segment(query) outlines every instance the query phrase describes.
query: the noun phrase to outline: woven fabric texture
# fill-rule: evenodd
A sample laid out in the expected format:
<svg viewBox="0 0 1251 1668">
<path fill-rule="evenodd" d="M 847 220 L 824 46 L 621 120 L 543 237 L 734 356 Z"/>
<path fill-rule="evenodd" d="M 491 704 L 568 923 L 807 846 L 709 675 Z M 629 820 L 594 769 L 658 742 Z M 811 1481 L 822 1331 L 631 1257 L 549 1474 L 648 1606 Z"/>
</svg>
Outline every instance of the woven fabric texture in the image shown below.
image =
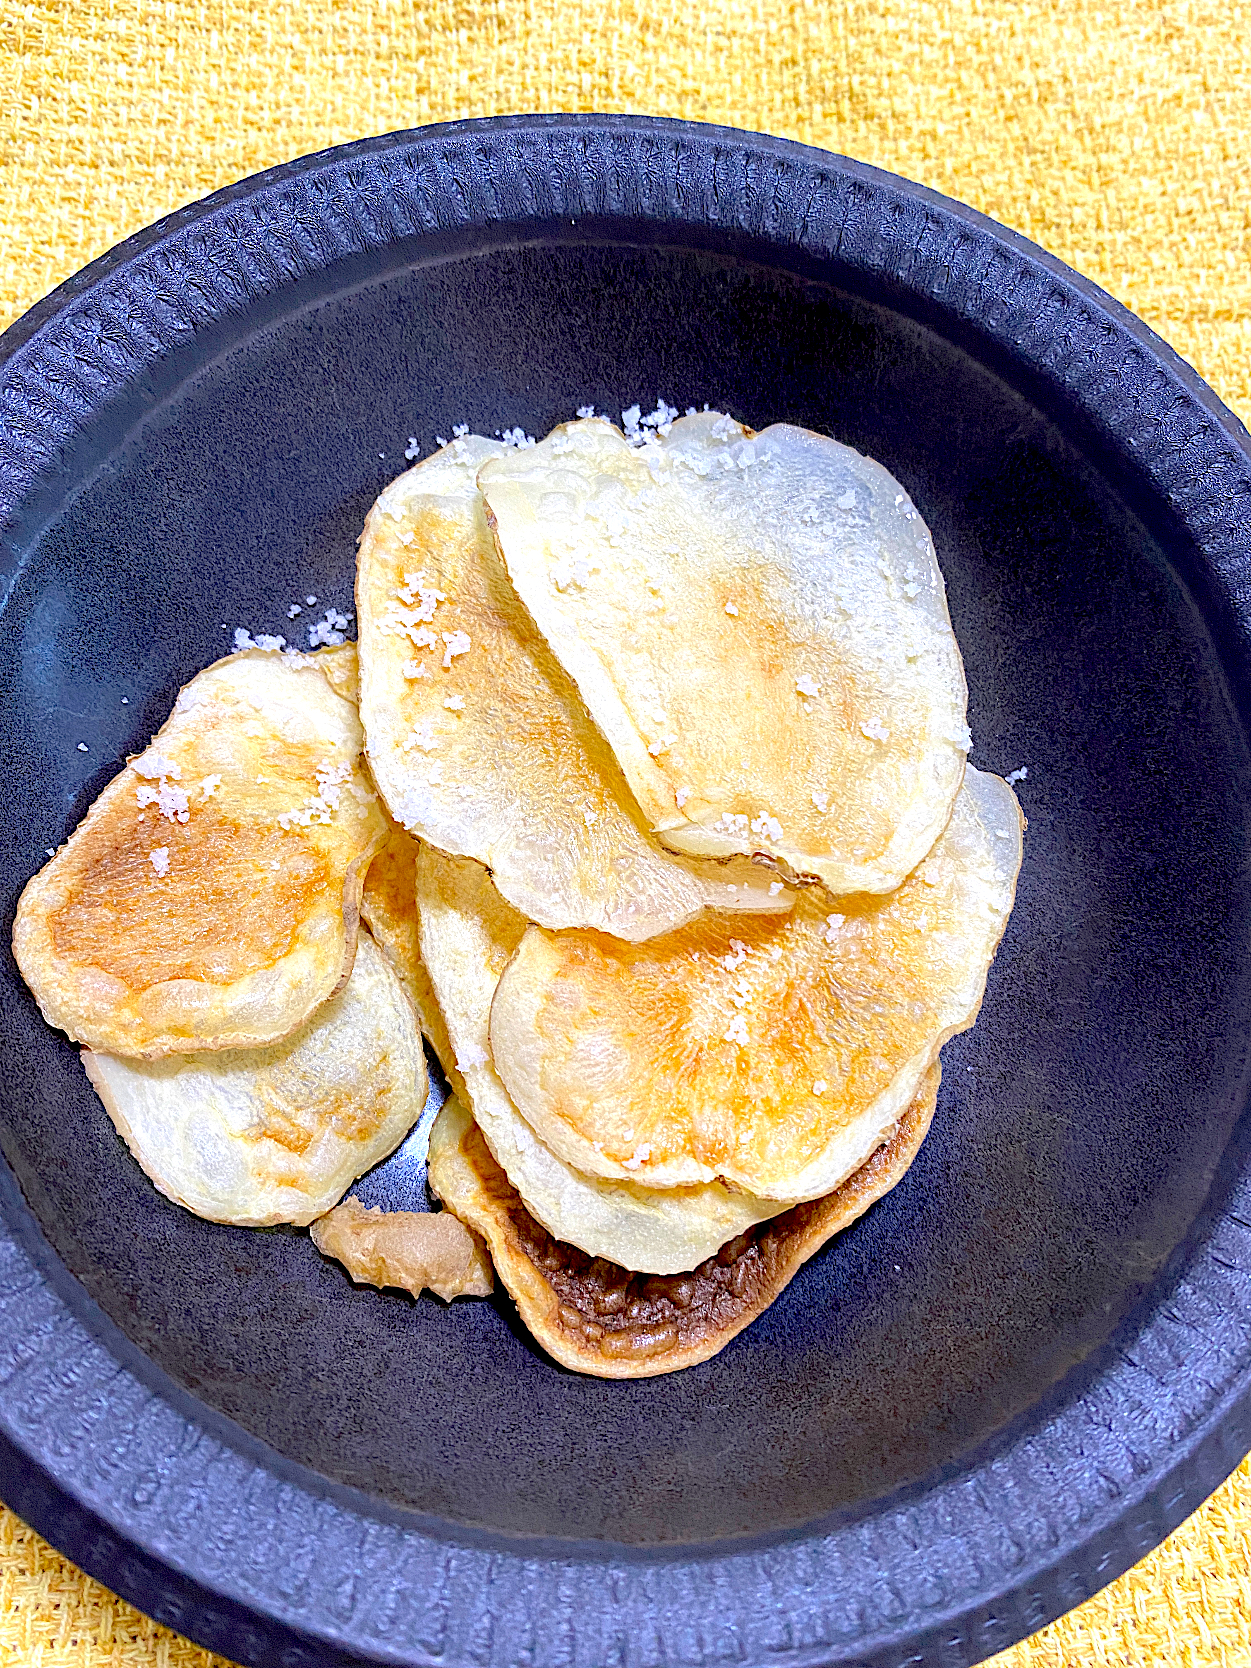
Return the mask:
<svg viewBox="0 0 1251 1668">
<path fill-rule="evenodd" d="M 303 153 L 369 134 L 458 117 L 540 110 L 642 112 L 715 121 L 800 139 L 885 167 L 970 203 L 1042 244 L 1123 300 L 1193 363 L 1244 421 L 1251 421 L 1251 197 L 1245 188 L 1245 136 L 1251 124 L 1251 4 L 1182 0 L 721 0 L 717 6 L 660 8 L 639 0 L 210 0 L 9 0 L 0 10 L 0 329 L 99 252 L 165 213 L 239 177 Z M 995 1659 L 996 1668 L 1251 1668 L 1251 1460 L 1165 1544 L 1083 1608 Z M 160 1628 L 82 1574 L 0 1507 L 0 1665 L 19 1668 L 220 1668 L 223 1661 Z"/>
</svg>

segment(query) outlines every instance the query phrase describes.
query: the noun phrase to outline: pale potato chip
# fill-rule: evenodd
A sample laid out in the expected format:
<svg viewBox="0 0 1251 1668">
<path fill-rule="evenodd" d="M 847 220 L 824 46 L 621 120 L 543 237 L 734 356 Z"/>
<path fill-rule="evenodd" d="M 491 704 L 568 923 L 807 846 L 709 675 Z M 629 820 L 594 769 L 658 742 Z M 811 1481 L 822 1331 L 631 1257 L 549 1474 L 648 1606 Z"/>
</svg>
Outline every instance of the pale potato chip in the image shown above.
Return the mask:
<svg viewBox="0 0 1251 1668">
<path fill-rule="evenodd" d="M 715 1183 L 663 1191 L 585 1175 L 560 1159 L 542 1143 L 511 1102 L 492 1064 L 489 1049 L 489 1012 L 499 978 L 529 925 L 498 893 L 485 869 L 472 861 L 446 857 L 424 844 L 416 868 L 423 955 L 448 1029 L 463 1085 L 462 1096 L 483 1132 L 492 1153 L 522 1197 L 529 1211 L 554 1237 L 635 1270 L 668 1273 L 691 1269 L 748 1226 L 775 1214 L 784 1206 Z"/>
<path fill-rule="evenodd" d="M 836 1233 L 850 1225 L 901 1179 L 925 1138 L 934 1110 L 940 1074 L 936 1066 L 927 1073 L 909 1107 L 869 1160 L 829 1196 L 796 1206 L 741 1235 L 691 1273 L 661 1277 L 638 1274 L 554 1240 L 530 1214 L 465 1110 L 450 1101 L 435 1120 L 430 1139 L 430 1184 L 447 1207 L 486 1238 L 498 1273 L 528 1329 L 553 1358 L 572 1370 L 607 1378 L 635 1378 L 672 1372 L 712 1357 L 777 1298 L 799 1267 Z"/>
<path fill-rule="evenodd" d="M 740 858 L 722 864 L 670 853 L 652 834 L 611 752 L 511 587 L 498 559 L 475 484 L 476 468 L 506 448 L 473 435 L 455 442 L 388 485 L 368 516 L 360 547 L 357 582 L 362 712 L 372 773 L 394 817 L 408 829 L 449 854 L 471 857 L 491 867 L 498 889 L 526 916 L 554 929 L 586 925 L 632 940 L 646 939 L 696 917 L 703 909 L 784 911 L 791 901 L 769 872 Z"/>
<path fill-rule="evenodd" d="M 950 824 L 924 863 L 894 894 L 830 898 L 819 887 L 805 891 L 791 916 L 779 921 L 697 922 L 648 945 L 628 946 L 594 933 L 553 934 L 531 927 L 497 986 L 489 1034 L 497 1070 L 520 1113 L 553 1152 L 585 1173 L 638 1181 L 652 1187 L 684 1186 L 723 1177 L 762 1197 L 803 1201 L 829 1192 L 861 1164 L 900 1115 L 950 1036 L 975 1022 L 988 970 L 1011 908 L 1021 855 L 1021 817 L 1012 791 L 1001 779 L 969 769 Z"/>
<path fill-rule="evenodd" d="M 395 1149 L 421 1115 L 428 1089 L 421 1038 L 399 977 L 367 933 L 361 932 L 349 981 L 295 1035 L 267 1048 L 191 1055 L 148 1062 L 83 1050 L 83 1065 L 114 1123 L 138 1162 L 162 1193 L 203 1218 L 243 1226 L 308 1223 L 332 1207 L 352 1182 Z"/>
<path fill-rule="evenodd" d="M 427 1287 L 446 1302 L 458 1296 L 487 1297 L 494 1288 L 492 1265 L 482 1239 L 449 1211 L 431 1212 L 385 1211 L 365 1207 L 353 1196 L 311 1224 L 310 1234 L 319 1252 L 341 1262 L 355 1283 L 404 1289 L 416 1296 Z"/>
<path fill-rule="evenodd" d="M 47 1020 L 76 1039 L 104 1052 L 153 1058 L 180 1052 L 259 1046 L 293 1033 L 336 989 L 351 970 L 363 873 L 386 828 L 384 813 L 361 765 L 362 733 L 354 706 L 332 689 L 316 657 L 249 651 L 218 661 L 185 686 L 159 735 L 105 789 L 72 836 L 22 893 L 13 935 L 15 957 Z"/>
<path fill-rule="evenodd" d="M 431 1045 L 444 1074 L 460 1089 L 461 1085 L 447 1029 L 429 975 L 421 957 L 415 889 L 419 842 L 393 824 L 383 845 L 371 863 L 365 879 L 360 909 L 361 919 L 400 974 L 416 1012 L 421 1030 Z"/>
<path fill-rule="evenodd" d="M 968 743 L 965 678 L 930 535 L 902 487 L 880 465 L 831 439 L 781 424 L 754 436 L 726 416 L 706 412 L 674 422 L 669 433 L 636 448 L 601 418 L 565 425 L 538 445 L 484 462 L 478 477 L 509 577 L 612 748 L 651 827 L 674 849 L 705 855 L 757 852 L 840 893 L 892 891 L 927 853 L 946 824 L 962 780 Z"/>
</svg>

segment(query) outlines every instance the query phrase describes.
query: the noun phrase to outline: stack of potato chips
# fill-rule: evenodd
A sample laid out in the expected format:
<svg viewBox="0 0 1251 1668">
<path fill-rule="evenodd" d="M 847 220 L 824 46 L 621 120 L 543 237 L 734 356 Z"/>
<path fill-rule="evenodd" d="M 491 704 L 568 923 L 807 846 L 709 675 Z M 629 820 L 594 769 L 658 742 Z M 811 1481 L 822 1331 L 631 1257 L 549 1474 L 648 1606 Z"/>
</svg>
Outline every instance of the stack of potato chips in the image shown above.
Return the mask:
<svg viewBox="0 0 1251 1668">
<path fill-rule="evenodd" d="M 520 447 L 464 434 L 386 488 L 367 518 L 358 561 L 359 693 L 349 646 L 308 656 L 249 650 L 199 674 L 148 751 L 132 761 L 21 900 L 14 949 L 47 1018 L 89 1046 L 88 1069 L 118 1127 L 159 1187 L 201 1214 L 232 1222 L 317 1221 L 313 1237 L 360 1279 L 456 1294 L 490 1289 L 482 1241 L 535 1337 L 566 1366 L 605 1376 L 654 1375 L 707 1358 L 770 1303 L 804 1259 L 900 1179 L 934 1111 L 942 1043 L 973 1023 L 1012 902 L 1024 826 L 1009 786 L 968 766 L 965 681 L 931 537 L 903 489 L 882 467 L 832 440 L 780 424 L 756 435 L 715 411 L 678 417 L 664 406 L 624 431 L 591 416 Z M 426 1094 L 414 1011 L 456 1091 L 431 1130 L 429 1180 L 453 1217 L 369 1213 L 336 1199 L 411 1128 Z"/>
</svg>

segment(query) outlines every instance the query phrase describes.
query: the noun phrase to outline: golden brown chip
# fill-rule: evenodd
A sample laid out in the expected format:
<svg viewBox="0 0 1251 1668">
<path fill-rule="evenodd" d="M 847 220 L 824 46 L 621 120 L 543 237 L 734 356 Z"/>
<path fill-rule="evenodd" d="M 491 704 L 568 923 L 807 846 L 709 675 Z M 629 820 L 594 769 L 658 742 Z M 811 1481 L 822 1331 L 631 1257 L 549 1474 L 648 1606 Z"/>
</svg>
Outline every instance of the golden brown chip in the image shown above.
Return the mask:
<svg viewBox="0 0 1251 1668">
<path fill-rule="evenodd" d="M 311 656 L 337 693 L 355 705 L 359 702 L 359 667 L 357 645 L 352 641 L 338 646 L 319 649 Z"/>
<path fill-rule="evenodd" d="M 487 864 L 501 893 L 524 915 L 554 929 L 587 925 L 637 942 L 667 930 L 710 908 L 780 912 L 791 902 L 774 875 L 741 858 L 723 864 L 672 854 L 653 836 L 610 751 L 507 580 L 485 521 L 474 478 L 477 467 L 506 448 L 474 436 L 459 440 L 392 482 L 370 512 L 360 545 L 356 596 L 360 623 L 361 711 L 374 778 L 395 819 L 439 849 Z"/>
<path fill-rule="evenodd" d="M 348 983 L 291 1036 L 265 1048 L 177 1056 L 151 1062 L 83 1050 L 82 1063 L 115 1125 L 142 1168 L 165 1196 L 206 1219 L 242 1226 L 307 1223 L 332 1207 L 352 1182 L 392 1153 L 420 1117 L 428 1088 L 420 1035 L 398 974 L 367 933 L 362 932 Z"/>
<path fill-rule="evenodd" d="M 417 888 L 423 952 L 461 1072 L 460 1098 L 473 1114 L 492 1153 L 522 1197 L 528 1210 L 554 1237 L 639 1271 L 665 1273 L 691 1269 L 751 1224 L 778 1213 L 783 1206 L 716 1183 L 662 1190 L 586 1175 L 561 1160 L 542 1143 L 512 1103 L 492 1063 L 489 1048 L 489 1018 L 492 999 L 501 974 L 527 930 L 527 922 L 497 893 L 485 868 L 471 860 L 450 858 L 423 844 L 417 866 Z"/>
<path fill-rule="evenodd" d="M 432 1127 L 430 1146 L 430 1185 L 447 1206 L 486 1238 L 498 1273 L 533 1336 L 558 1362 L 575 1371 L 608 1378 L 655 1377 L 712 1357 L 775 1300 L 801 1265 L 838 1232 L 851 1224 L 900 1180 L 923 1142 L 934 1112 L 940 1074 L 934 1066 L 884 1144 L 830 1196 L 799 1205 L 745 1232 L 688 1275 L 642 1276 L 554 1240 L 529 1214 L 465 1110 L 449 1101 Z"/>
<path fill-rule="evenodd" d="M 99 1051 L 150 1058 L 183 1052 L 260 1046 L 293 1033 L 339 986 L 351 970 L 363 873 L 387 823 L 361 763 L 362 734 L 354 706 L 333 690 L 315 657 L 250 651 L 220 660 L 186 685 L 158 736 L 105 789 L 67 843 L 27 886 L 19 903 L 13 941 L 18 963 L 48 1022 Z"/>
<path fill-rule="evenodd" d="M 763 1198 L 792 1201 L 820 1197 L 859 1167 L 906 1106 L 947 1038 L 974 1023 L 990 964 L 1010 912 L 1021 855 L 1021 816 L 1009 786 L 970 768 L 949 827 L 924 863 L 895 893 L 832 898 L 811 887 L 784 920 L 700 921 L 646 945 L 628 945 L 594 933 L 552 934 L 530 927 L 496 990 L 489 1031 L 495 1065 L 518 1110 L 547 1146 L 577 1170 L 662 1188 L 726 1179 Z"/>
<path fill-rule="evenodd" d="M 460 1081 L 446 1025 L 420 950 L 415 884 L 419 842 L 394 824 L 366 874 L 360 916 L 401 976 L 417 1014 L 421 1030 L 430 1043 L 445 1075 L 460 1089 Z"/>
<path fill-rule="evenodd" d="M 353 1196 L 311 1225 L 311 1237 L 320 1252 L 341 1262 L 355 1283 L 404 1289 L 416 1296 L 427 1287 L 447 1302 L 458 1296 L 487 1297 L 494 1287 L 491 1262 L 482 1239 L 449 1211 L 431 1212 L 384 1211 L 366 1208 Z"/>
<path fill-rule="evenodd" d="M 882 466 L 831 439 L 783 424 L 754 436 L 726 416 L 707 412 L 685 418 L 638 448 L 600 418 L 564 425 L 539 445 L 484 462 L 478 479 L 510 579 L 612 748 L 651 827 L 675 850 L 703 854 L 760 853 L 841 893 L 893 890 L 925 855 L 945 826 L 962 779 L 968 742 L 964 674 L 930 535 L 902 487 Z"/>
</svg>

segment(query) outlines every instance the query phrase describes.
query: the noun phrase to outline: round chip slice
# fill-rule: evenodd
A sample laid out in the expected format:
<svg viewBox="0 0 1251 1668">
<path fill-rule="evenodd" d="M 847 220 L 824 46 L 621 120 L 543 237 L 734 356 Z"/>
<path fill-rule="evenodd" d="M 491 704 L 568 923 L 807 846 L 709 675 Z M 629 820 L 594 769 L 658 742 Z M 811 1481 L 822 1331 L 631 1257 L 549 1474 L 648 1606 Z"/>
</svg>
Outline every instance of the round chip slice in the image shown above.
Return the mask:
<svg viewBox="0 0 1251 1668">
<path fill-rule="evenodd" d="M 519 1112 L 553 1152 L 585 1173 L 634 1180 L 657 1189 L 725 1178 L 764 1198 L 805 1201 L 829 1192 L 860 1166 L 907 1105 L 947 1038 L 975 1022 L 991 961 L 1010 912 L 1021 855 L 1021 817 L 1012 791 L 1001 779 L 969 769 L 950 824 L 925 862 L 894 894 L 832 898 L 812 887 L 783 921 L 698 922 L 647 945 L 627 946 L 593 933 L 552 934 L 530 927 L 496 989 L 490 1025 L 491 1050 L 500 1076 Z"/>
<path fill-rule="evenodd" d="M 675 850 L 710 855 L 762 853 L 796 874 L 816 876 L 834 893 L 892 891 L 927 853 L 946 824 L 962 779 L 969 742 L 963 668 L 930 535 L 902 487 L 881 465 L 828 438 L 782 424 L 754 436 L 720 413 L 702 413 L 635 448 L 602 418 L 565 425 L 539 445 L 485 462 L 478 478 L 508 575 L 611 746 L 652 828 Z"/>
<path fill-rule="evenodd" d="M 609 1379 L 654 1376 L 696 1364 L 714 1355 L 776 1299 L 802 1264 L 901 1180 L 924 1140 L 934 1112 L 940 1073 L 934 1066 L 882 1146 L 834 1192 L 819 1200 L 798 1205 L 745 1233 L 689 1274 L 662 1277 L 638 1275 L 601 1258 L 589 1259 L 575 1247 L 556 1242 L 530 1214 L 465 1110 L 451 1100 L 441 1111 L 430 1132 L 430 1186 L 452 1212 L 486 1239 L 498 1274 L 534 1337 L 553 1358 L 572 1370 Z"/>
<path fill-rule="evenodd" d="M 352 966 L 363 872 L 387 825 L 376 795 L 361 767 L 362 733 L 353 703 L 334 692 L 314 657 L 251 651 L 230 656 L 200 673 L 180 693 L 171 716 L 150 745 L 108 785 L 69 840 L 23 890 L 12 937 L 16 960 L 46 1019 L 80 1042 L 105 1052 L 153 1058 L 186 1051 L 258 1046 L 291 1034 L 344 981 Z"/>
<path fill-rule="evenodd" d="M 446 1026 L 427 970 L 421 958 L 417 905 L 415 893 L 417 858 L 421 843 L 394 825 L 367 872 L 360 907 L 361 919 L 401 976 L 416 1012 L 420 1028 L 432 1047 L 445 1076 L 461 1087 Z"/>
<path fill-rule="evenodd" d="M 395 1149 L 421 1115 L 428 1089 L 421 1039 L 399 976 L 366 932 L 361 934 L 350 979 L 294 1036 L 265 1049 L 210 1053 L 146 1062 L 83 1050 L 82 1061 L 112 1120 L 138 1162 L 162 1193 L 203 1218 L 243 1226 L 309 1223 L 333 1207 L 351 1183 Z"/>
<path fill-rule="evenodd" d="M 792 902 L 772 874 L 740 858 L 723 864 L 674 855 L 653 836 L 606 743 L 507 580 L 483 515 L 474 477 L 479 466 L 507 450 L 501 444 L 472 436 L 458 440 L 391 483 L 371 510 L 361 540 L 356 581 L 360 636 L 361 712 L 373 776 L 392 813 L 406 828 L 448 853 L 474 858 L 491 869 L 499 890 L 528 917 L 552 928 L 593 927 L 636 942 L 669 930 L 708 909 L 780 912 Z"/>
<path fill-rule="evenodd" d="M 489 1058 L 489 1016 L 499 978 L 529 925 L 497 892 L 484 868 L 469 860 L 448 858 L 423 844 L 416 869 L 423 955 L 446 1023 L 463 1085 L 461 1092 L 494 1155 L 536 1219 L 556 1238 L 636 1270 L 666 1274 L 692 1269 L 734 1236 L 785 1207 L 715 1183 L 662 1191 L 585 1175 L 550 1152 L 514 1107 Z"/>
</svg>

